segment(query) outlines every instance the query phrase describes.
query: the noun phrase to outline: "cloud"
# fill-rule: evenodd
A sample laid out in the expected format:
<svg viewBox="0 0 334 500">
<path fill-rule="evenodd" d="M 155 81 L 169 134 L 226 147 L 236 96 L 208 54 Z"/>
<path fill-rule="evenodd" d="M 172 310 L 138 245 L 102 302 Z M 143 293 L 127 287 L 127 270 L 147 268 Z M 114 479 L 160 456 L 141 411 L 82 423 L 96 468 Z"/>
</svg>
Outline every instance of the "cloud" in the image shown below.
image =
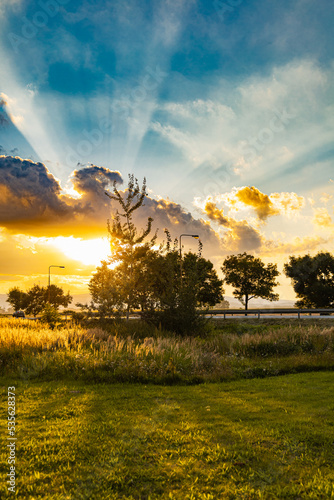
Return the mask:
<svg viewBox="0 0 334 500">
<path fill-rule="evenodd" d="M 0 225 L 15 232 L 20 232 L 40 236 L 51 235 L 98 234 L 106 225 L 106 220 L 109 215 L 109 204 L 104 192 L 113 181 L 121 183 L 122 178 L 119 172 L 102 167 L 91 166 L 83 169 L 74 171 L 71 178 L 72 186 L 79 191 L 81 197 L 77 199 L 63 193 L 59 182 L 47 169 L 43 163 L 36 163 L 16 157 L 7 156 L 0 156 Z"/>
<path fill-rule="evenodd" d="M 238 190 L 235 194 L 237 199 L 246 205 L 253 207 L 256 213 L 260 220 L 266 220 L 269 216 L 278 215 L 279 211 L 273 206 L 273 204 L 268 195 L 261 193 L 257 188 L 253 187 L 245 187 Z"/>
<path fill-rule="evenodd" d="M 302 238 L 298 237 L 294 238 L 291 242 L 283 242 L 270 240 L 266 240 L 261 248 L 261 255 L 269 255 L 269 256 L 281 254 L 287 254 L 291 255 L 307 253 L 314 251 L 318 251 L 319 247 L 323 247 L 323 245 L 327 245 L 331 240 L 318 236 L 310 236 Z"/>
<path fill-rule="evenodd" d="M 212 81 L 204 94 L 206 98 L 163 103 L 158 107 L 151 125 L 152 130 L 163 139 L 162 144 L 168 141 L 182 154 L 183 168 L 178 180 L 180 191 L 185 184 L 189 185 L 194 169 L 199 168 L 204 172 L 221 168 L 227 164 L 232 164 L 225 181 L 226 189 L 230 189 L 235 182 L 235 175 L 239 176 L 244 184 L 253 184 L 255 178 L 263 185 L 274 185 L 283 191 L 287 177 L 291 186 L 298 186 L 302 174 L 305 178 L 305 187 L 312 189 L 313 169 L 323 169 L 324 175 L 315 179 L 315 185 L 323 184 L 323 180 L 330 171 L 325 160 L 331 156 L 331 135 L 333 135 L 333 115 L 330 96 L 333 91 L 333 66 L 323 67 L 313 60 L 301 59 L 282 65 L 273 67 L 269 73 L 255 75 L 228 86 L 225 80 Z M 217 182 L 210 195 L 218 194 L 221 182 Z M 203 186 L 207 182 L 202 174 Z"/>
<path fill-rule="evenodd" d="M 324 192 L 323 192 L 321 197 L 320 200 L 322 203 L 327 204 L 333 197 L 334 196 L 328 193 Z"/>
<path fill-rule="evenodd" d="M 330 215 L 329 214 L 327 209 L 323 207 L 318 208 L 314 209 L 314 216 L 312 222 L 317 226 L 326 229 L 334 229 L 334 224 Z"/>
<path fill-rule="evenodd" d="M 269 198 L 270 200 L 278 211 L 285 214 L 285 215 L 290 216 L 299 212 L 305 205 L 305 198 L 302 196 L 300 196 L 293 192 L 282 192 L 280 193 L 274 193 L 270 194 Z"/>
<path fill-rule="evenodd" d="M 228 251 L 252 251 L 259 250 L 262 244 L 263 239 L 259 231 L 249 225 L 246 220 L 240 221 L 236 220 L 223 214 L 223 210 L 219 209 L 213 202 L 208 201 L 205 206 L 204 211 L 210 220 L 217 223 L 227 229 L 229 231 L 223 235 L 223 247 L 228 249 Z"/>
<path fill-rule="evenodd" d="M 8 117 L 7 111 L 6 109 L 7 103 L 3 97 L 1 93 L 0 96 L 0 128 L 5 127 L 10 125 L 10 121 Z"/>
<path fill-rule="evenodd" d="M 93 165 L 82 169 L 74 171 L 71 177 L 71 180 L 74 190 L 86 197 L 90 197 L 94 200 L 101 198 L 103 198 L 104 193 L 110 184 L 115 182 L 122 185 L 123 181 L 120 173 L 116 171 L 112 171 L 106 168 Z"/>
<path fill-rule="evenodd" d="M 4 231 L 4 238 L 1 242 L 0 276 L 7 275 L 7 282 L 12 281 L 13 277 L 17 275 L 22 276 L 35 277 L 39 276 L 38 280 L 42 280 L 42 284 L 47 284 L 48 270 L 50 264 L 57 264 L 65 266 L 65 270 L 53 270 L 53 273 L 60 276 L 60 279 L 64 279 L 65 275 L 75 275 L 85 277 L 89 277 L 96 266 L 86 264 L 67 256 L 57 248 L 52 239 L 29 237 L 25 235 L 14 235 Z"/>
<path fill-rule="evenodd" d="M 222 248 L 226 249 L 230 252 L 241 252 L 246 251 L 255 252 L 259 255 L 269 255 L 290 254 L 306 252 L 318 250 L 332 241 L 331 237 L 326 238 L 316 235 L 303 237 L 296 237 L 290 241 L 281 241 L 277 233 L 275 240 L 262 235 L 258 229 L 245 220 L 239 221 L 228 215 L 224 214 L 223 209 L 218 208 L 216 204 L 213 200 L 208 199 L 205 203 L 203 211 L 210 220 L 218 224 L 227 230 L 222 236 Z M 279 207 L 285 214 L 289 214 L 299 210 L 304 204 L 304 198 L 298 196 L 294 193 L 274 193 L 273 200 L 275 200 L 275 211 L 279 212 Z M 259 209 L 258 214 L 260 219 L 270 215 L 272 208 L 270 202 L 272 195 L 262 197 L 260 192 L 258 191 L 255 197 L 250 199 L 249 205 L 254 206 Z M 316 209 L 313 222 L 319 226 L 326 229 L 333 229 L 334 225 L 326 209 Z M 244 202 L 244 193 L 249 197 L 249 192 L 244 188 L 220 196 L 218 201 L 222 201 L 222 197 L 226 201 L 233 207 L 233 202 L 239 198 Z M 235 195 L 241 192 L 241 197 Z M 286 239 L 286 235 L 282 236 Z"/>
<path fill-rule="evenodd" d="M 254 209 L 259 220 L 265 222 L 269 217 L 282 214 L 288 216 L 298 213 L 305 205 L 305 198 L 294 193 L 285 192 L 279 193 L 273 193 L 269 195 L 263 193 L 253 185 L 252 187 L 234 187 L 232 191 L 214 196 L 208 196 L 204 202 L 197 198 L 195 200 L 195 206 L 204 206 L 207 201 L 222 202 L 231 209 L 237 211 L 245 210 L 250 207 Z"/>
<path fill-rule="evenodd" d="M 40 237 L 73 236 L 88 238 L 107 235 L 107 222 L 116 208 L 120 208 L 114 201 L 105 196 L 105 192 L 115 180 L 119 185 L 123 182 L 121 173 L 94 165 L 75 170 L 69 180 L 72 187 L 66 191 L 77 193 L 73 197 L 62 190 L 59 183 L 43 164 L 11 157 L 0 157 L 0 225 L 15 233 L 31 235 Z M 204 244 L 205 250 L 215 254 L 220 254 L 220 239 L 216 232 L 202 219 L 196 219 L 180 205 L 169 200 L 146 197 L 143 206 L 138 212 L 134 212 L 134 222 L 140 228 L 144 228 L 148 217 L 153 217 L 153 230 L 159 228 L 159 238 L 164 238 L 163 229 L 168 228 L 173 238 L 178 238 L 183 233 L 198 233 Z"/>
<path fill-rule="evenodd" d="M 219 224 L 226 227 L 230 227 L 230 223 L 231 219 L 223 215 L 223 210 L 217 208 L 217 206 L 212 202 L 208 201 L 205 206 L 205 207 L 204 211 L 211 221 L 218 222 L 218 225 Z"/>
</svg>

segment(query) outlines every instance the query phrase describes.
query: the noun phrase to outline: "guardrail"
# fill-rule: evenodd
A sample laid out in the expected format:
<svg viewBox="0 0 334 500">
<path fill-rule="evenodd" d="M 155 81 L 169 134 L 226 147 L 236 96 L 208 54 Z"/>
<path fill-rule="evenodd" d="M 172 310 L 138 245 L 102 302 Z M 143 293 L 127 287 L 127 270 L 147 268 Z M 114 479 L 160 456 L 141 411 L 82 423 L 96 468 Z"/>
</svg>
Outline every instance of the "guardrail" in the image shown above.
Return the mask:
<svg viewBox="0 0 334 500">
<path fill-rule="evenodd" d="M 325 315 L 329 315 L 334 313 L 334 309 L 325 309 L 327 308 L 319 309 L 306 309 L 286 308 L 278 309 L 280 308 L 268 309 L 250 309 L 246 310 L 242 309 L 211 310 L 205 311 L 201 311 L 202 314 L 218 315 L 224 315 L 224 320 L 227 315 L 242 315 L 246 316 L 252 315 L 256 315 L 259 319 L 261 315 L 270 314 L 275 314 L 279 315 L 288 314 L 294 314 L 298 315 L 299 320 L 301 314 L 307 314 L 311 315 L 314 314 Z"/>
<path fill-rule="evenodd" d="M 199 311 L 200 314 L 207 315 L 223 315 L 225 320 L 228 315 L 232 316 L 237 315 L 248 316 L 255 315 L 259 319 L 261 315 L 275 315 L 292 314 L 297 315 L 299 320 L 302 314 L 306 314 L 310 315 L 314 314 L 325 315 L 329 315 L 334 314 L 334 309 L 325 308 L 313 309 L 282 308 L 275 308 L 271 309 L 267 308 L 261 309 L 223 309 L 203 310 Z M 1 313 L 2 316 L 8 316 L 12 317 L 14 313 L 9 313 Z M 140 316 L 140 312 L 138 311 L 133 313 Z M 29 319 L 39 319 L 37 318 L 26 318 Z"/>
</svg>

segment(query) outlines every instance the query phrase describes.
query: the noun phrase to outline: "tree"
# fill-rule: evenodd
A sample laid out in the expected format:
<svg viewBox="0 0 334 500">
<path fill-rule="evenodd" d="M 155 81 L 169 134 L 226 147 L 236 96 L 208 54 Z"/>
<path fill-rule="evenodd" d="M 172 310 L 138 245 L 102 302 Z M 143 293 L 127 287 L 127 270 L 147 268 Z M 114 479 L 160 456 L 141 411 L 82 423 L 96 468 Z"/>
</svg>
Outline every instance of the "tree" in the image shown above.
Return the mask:
<svg viewBox="0 0 334 500">
<path fill-rule="evenodd" d="M 279 300 L 279 296 L 273 292 L 273 288 L 279 284 L 274 280 L 279 274 L 276 264 L 269 264 L 266 266 L 260 259 L 248 254 L 246 253 L 236 255 L 232 255 L 226 258 L 221 269 L 225 276 L 224 283 L 231 285 L 235 288 L 233 294 L 245 307 L 247 311 L 249 301 L 253 298 L 262 298 L 271 301 Z"/>
<path fill-rule="evenodd" d="M 223 299 L 222 280 L 219 280 L 212 263 L 201 256 L 190 252 L 182 256 L 182 279 L 180 275 L 180 255 L 177 249 L 177 241 L 172 249 L 171 240 L 169 232 L 165 230 L 167 241 L 166 246 L 161 248 L 149 262 L 146 271 L 151 280 L 150 284 L 151 288 L 150 298 L 151 310 L 148 306 L 143 317 L 149 321 L 179 333 L 192 333 L 202 326 L 203 318 L 196 309 L 200 306 L 212 306 Z"/>
<path fill-rule="evenodd" d="M 115 316 L 117 311 L 121 311 L 123 307 L 121 285 L 114 269 L 108 268 L 108 264 L 106 261 L 102 261 L 100 266 L 98 266 L 88 286 L 91 295 L 93 300 L 94 306 L 98 311 L 101 318 L 108 316 Z"/>
<path fill-rule="evenodd" d="M 120 316 L 124 310 L 128 313 L 134 308 L 144 311 L 152 308 L 154 300 L 153 295 L 152 284 L 153 278 L 151 272 L 152 265 L 148 263 L 154 260 L 156 252 L 145 245 L 133 248 L 133 262 L 131 280 L 128 277 L 128 261 L 121 261 L 113 268 L 108 267 L 108 263 L 104 260 L 93 275 L 88 286 L 92 297 L 95 309 L 97 309 L 100 317 L 105 317 Z"/>
<path fill-rule="evenodd" d="M 107 262 L 103 262 L 91 279 L 89 286 L 90 291 L 99 311 L 100 316 L 109 315 L 116 315 L 123 310 L 124 302 L 131 293 L 132 305 L 140 309 L 144 320 L 148 321 L 180 333 L 194 329 L 200 322 L 200 317 L 197 310 L 197 306 L 212 305 L 222 300 L 222 280 L 219 280 L 211 262 L 198 255 L 190 253 L 183 256 L 183 264 L 182 287 L 180 275 L 180 258 L 176 242 L 174 248 L 171 248 L 170 235 L 166 229 L 167 239 L 167 245 L 161 245 L 159 249 L 153 249 L 146 245 L 138 245 L 133 250 L 134 261 L 132 272 L 132 281 L 124 279 L 128 272 L 128 262 L 120 261 L 113 269 L 109 268 Z M 130 290 L 131 285 L 134 289 Z"/>
<path fill-rule="evenodd" d="M 63 289 L 62 288 L 55 285 L 51 285 L 45 290 L 47 291 L 48 303 L 52 306 L 57 310 L 58 310 L 59 306 L 67 307 L 72 301 L 73 299 L 69 292 L 65 294 Z"/>
<path fill-rule="evenodd" d="M 327 308 L 334 307 L 334 258 L 329 252 L 320 252 L 313 257 L 309 255 L 294 257 L 296 256 L 289 256 L 289 262 L 284 265 L 284 271 L 287 277 L 291 278 L 294 290 L 299 299 L 296 303 L 296 307 L 321 308 Z"/>
<path fill-rule="evenodd" d="M 61 316 L 58 311 L 55 307 L 48 303 L 44 306 L 42 317 L 41 315 L 41 320 L 46 323 L 48 324 L 51 329 L 54 329 L 57 324 L 61 323 Z"/>
<path fill-rule="evenodd" d="M 44 287 L 38 285 L 34 285 L 32 288 L 27 291 L 27 301 L 25 310 L 27 314 L 31 314 L 34 316 L 36 316 L 42 312 L 44 308 L 48 301 L 48 289 Z"/>
<path fill-rule="evenodd" d="M 25 309 L 27 300 L 27 294 L 21 290 L 17 287 L 15 287 L 9 290 L 7 300 L 14 309 L 16 311 Z"/>
<path fill-rule="evenodd" d="M 184 255 L 182 267 L 184 275 L 182 280 L 187 282 L 189 286 L 193 288 L 195 294 L 196 306 L 213 306 L 223 300 L 223 294 L 224 292 L 222 287 L 223 281 L 219 279 L 216 271 L 213 266 L 212 262 L 202 257 L 191 252 Z"/>
<path fill-rule="evenodd" d="M 60 305 L 67 307 L 72 300 L 69 292 L 65 295 L 63 290 L 55 285 L 51 285 L 50 287 L 42 287 L 38 285 L 35 285 L 26 292 L 21 291 L 17 286 L 9 291 L 7 301 L 16 309 L 23 309 L 29 314 L 36 316 L 42 312 L 47 304 L 51 305 L 56 309 L 58 309 Z"/>
<path fill-rule="evenodd" d="M 108 221 L 108 230 L 110 238 L 111 248 L 112 254 L 110 258 L 110 263 L 116 264 L 112 279 L 117 290 L 117 307 L 122 303 L 126 309 L 127 320 L 132 310 L 138 306 L 140 302 L 139 297 L 140 293 L 139 288 L 140 280 L 143 276 L 142 268 L 142 264 L 156 240 L 157 232 L 148 242 L 144 243 L 144 241 L 151 231 L 153 219 L 148 216 L 146 227 L 139 235 L 133 220 L 133 213 L 142 206 L 147 195 L 145 177 L 141 189 L 139 186 L 138 181 L 133 175 L 129 175 L 129 180 L 127 189 L 123 195 L 117 190 L 115 181 L 113 185 L 113 194 L 104 193 L 110 198 L 118 203 L 121 208 L 121 213 L 117 209 L 112 218 L 112 222 Z M 106 274 L 103 269 L 100 273 Z M 96 281 L 100 277 L 96 277 Z"/>
</svg>

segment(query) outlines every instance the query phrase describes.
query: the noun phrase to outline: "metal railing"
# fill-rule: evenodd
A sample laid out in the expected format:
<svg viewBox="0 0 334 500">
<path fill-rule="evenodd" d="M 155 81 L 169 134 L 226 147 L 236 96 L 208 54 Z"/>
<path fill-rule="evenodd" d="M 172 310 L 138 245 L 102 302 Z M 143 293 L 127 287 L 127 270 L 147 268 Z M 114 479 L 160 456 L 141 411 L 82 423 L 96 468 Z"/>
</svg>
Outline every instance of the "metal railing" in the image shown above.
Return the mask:
<svg viewBox="0 0 334 500">
<path fill-rule="evenodd" d="M 228 315 L 232 316 L 237 315 L 249 316 L 254 315 L 259 319 L 261 315 L 274 315 L 293 314 L 298 316 L 298 319 L 300 319 L 301 314 L 305 314 L 312 315 L 312 314 L 327 315 L 334 314 L 334 309 L 329 309 L 324 308 L 320 309 L 307 309 L 285 308 L 275 308 L 271 309 L 267 308 L 261 309 L 229 309 L 201 311 L 202 314 L 213 315 L 223 315 L 225 320 Z"/>
</svg>

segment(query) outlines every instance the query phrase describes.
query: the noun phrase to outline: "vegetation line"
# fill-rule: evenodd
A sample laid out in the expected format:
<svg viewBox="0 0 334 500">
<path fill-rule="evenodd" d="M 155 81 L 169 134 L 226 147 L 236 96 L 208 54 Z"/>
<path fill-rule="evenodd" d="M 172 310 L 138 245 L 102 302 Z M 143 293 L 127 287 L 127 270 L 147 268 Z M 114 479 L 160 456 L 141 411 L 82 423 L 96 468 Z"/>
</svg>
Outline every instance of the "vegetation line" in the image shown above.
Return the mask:
<svg viewBox="0 0 334 500">
<path fill-rule="evenodd" d="M 250 320 L 242 322 L 207 323 L 202 336 L 179 336 L 135 320 L 130 322 L 110 322 L 84 327 L 73 324 L 51 329 L 43 323 L 1 318 L 0 323 L 0 374 L 10 374 L 27 380 L 36 378 L 49 380 L 57 378 L 81 379 L 90 382 L 138 382 L 163 384 L 213 382 L 248 378 L 274 376 L 281 374 L 305 371 L 332 370 L 334 366 L 334 323 L 325 326 L 313 324 L 307 326 L 296 323 L 249 323 Z"/>
</svg>

